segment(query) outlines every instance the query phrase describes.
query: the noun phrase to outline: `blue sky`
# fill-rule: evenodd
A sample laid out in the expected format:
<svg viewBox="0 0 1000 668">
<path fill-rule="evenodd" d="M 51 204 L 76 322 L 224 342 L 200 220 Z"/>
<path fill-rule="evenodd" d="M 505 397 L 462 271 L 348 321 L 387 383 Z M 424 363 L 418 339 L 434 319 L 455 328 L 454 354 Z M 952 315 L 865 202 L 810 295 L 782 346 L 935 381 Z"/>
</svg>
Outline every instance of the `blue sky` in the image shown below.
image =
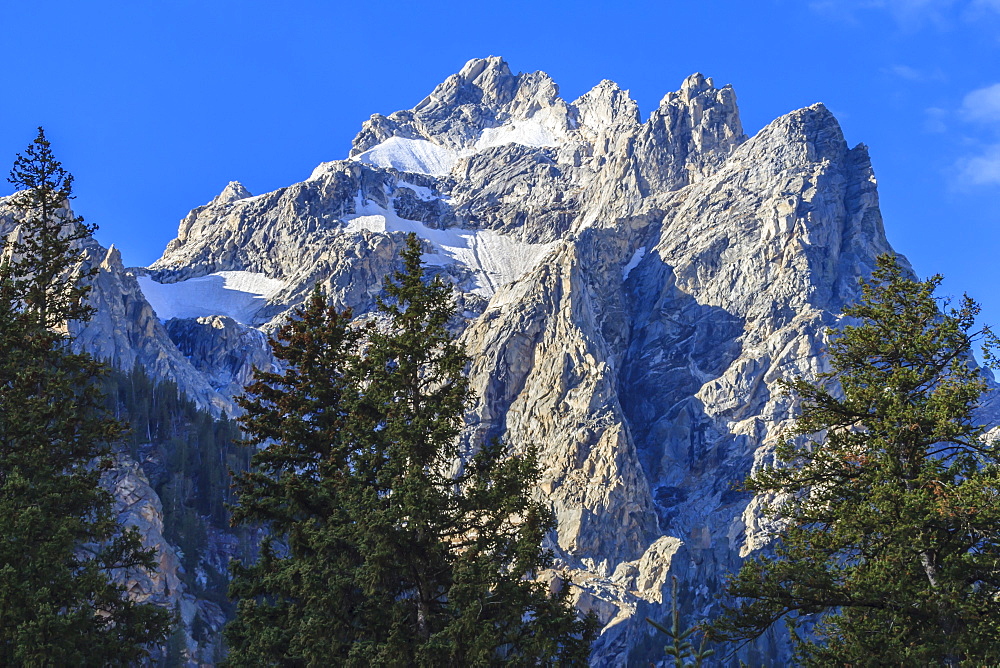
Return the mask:
<svg viewBox="0 0 1000 668">
<path fill-rule="evenodd" d="M 58 156 L 76 177 L 77 211 L 100 226 L 99 241 L 119 246 L 127 264 L 145 265 L 157 258 L 188 210 L 210 200 L 229 180 L 241 180 L 255 195 L 305 179 L 318 162 L 346 157 L 352 138 L 368 115 L 410 108 L 470 58 L 500 54 L 515 71 L 547 70 L 572 100 L 606 77 L 631 90 L 646 115 L 691 72 L 699 71 L 735 88 L 748 135 L 784 113 L 822 100 L 838 117 L 850 142 L 870 145 L 888 236 L 921 275 L 944 273 L 948 292 L 968 292 L 984 304 L 986 320 L 1000 325 L 1000 301 L 995 268 L 1000 235 L 1000 0 L 802 0 L 609 2 L 348 2 L 173 1 L 169 2 L 36 1 L 4 4 L 0 56 L 5 71 L 0 118 L 0 167 L 4 172 L 43 124 Z"/>
</svg>

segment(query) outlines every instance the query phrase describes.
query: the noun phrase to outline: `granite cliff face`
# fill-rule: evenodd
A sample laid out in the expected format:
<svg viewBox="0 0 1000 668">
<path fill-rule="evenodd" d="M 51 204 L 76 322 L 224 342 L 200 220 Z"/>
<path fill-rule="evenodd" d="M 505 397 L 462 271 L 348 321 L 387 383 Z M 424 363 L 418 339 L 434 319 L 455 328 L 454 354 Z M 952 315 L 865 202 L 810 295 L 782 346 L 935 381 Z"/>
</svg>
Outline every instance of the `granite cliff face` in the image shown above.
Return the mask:
<svg viewBox="0 0 1000 668">
<path fill-rule="evenodd" d="M 502 435 L 515 449 L 532 443 L 541 450 L 544 477 L 538 493 L 551 503 L 559 523 L 550 541 L 560 568 L 545 578 L 571 577 L 579 607 L 596 611 L 605 626 L 592 657 L 595 665 L 622 665 L 648 633 L 643 616 L 665 617 L 671 574 L 682 580 L 683 613 L 692 621 L 713 614 L 726 574 L 766 541 L 755 502 L 731 486 L 770 457 L 793 409 L 776 384 L 781 378 L 814 376 L 824 369 L 824 336 L 880 253 L 890 251 L 881 224 L 875 182 L 865 146 L 848 147 L 835 118 L 820 104 L 790 112 L 748 139 L 742 130 L 734 91 L 696 73 L 643 121 L 628 93 L 607 80 L 571 103 L 545 73 L 514 74 L 500 58 L 472 60 L 411 110 L 370 117 L 356 138 L 348 159 L 323 163 L 303 182 L 255 197 L 234 181 L 215 200 L 190 212 L 160 259 L 146 270 L 124 270 L 114 251 L 107 251 L 94 295 L 101 312 L 80 338 L 84 346 L 126 368 L 139 362 L 217 412 L 232 410 L 231 397 L 248 378 L 250 367 L 272 364 L 261 333 L 272 331 L 318 281 L 339 306 L 363 315 L 370 310 L 409 230 L 424 238 L 427 263 L 454 282 L 466 323 L 462 337 L 473 360 L 470 375 L 477 397 L 465 441 L 471 451 L 486 438 Z M 741 654 L 748 661 L 776 662 L 784 653 L 783 639 L 771 635 Z"/>
<path fill-rule="evenodd" d="M 106 249 L 92 239 L 83 241 L 84 269 L 97 268 L 97 274 L 92 280 L 91 302 L 98 309 L 95 318 L 86 324 L 69 323 L 76 346 L 126 371 L 142 368 L 152 379 L 175 381 L 195 404 L 216 416 L 235 409 L 229 393 L 221 394 L 211 384 L 211 379 L 198 371 L 173 342 L 140 290 L 134 270 L 126 270 L 115 247 Z M 115 574 L 133 599 L 163 606 L 177 615 L 178 624 L 168 646 L 153 649 L 153 661 L 181 661 L 182 665 L 209 665 L 222 654 L 219 635 L 227 617 L 218 604 L 191 591 L 182 561 L 184 553 L 164 535 L 164 506 L 139 462 L 119 447 L 115 451 L 114 465 L 102 477 L 102 485 L 114 494 L 119 521 L 125 526 L 136 528 L 142 537 L 143 547 L 153 550 L 157 570 L 150 572 L 136 570 Z M 20 213 L 10 207 L 8 198 L 0 198 L 0 236 L 7 238 L 20 234 Z M 219 555 L 235 553 L 235 548 L 230 544 L 213 551 Z M 162 449 L 163 444 L 146 443 L 146 450 Z M 218 564 L 214 571 L 226 573 L 226 564 Z M 254 330 L 254 338 L 263 341 L 264 335 Z M 251 363 L 260 359 L 248 354 L 245 359 Z"/>
<path fill-rule="evenodd" d="M 139 365 L 155 379 L 176 381 L 185 393 L 201 407 L 216 414 L 233 409 L 231 399 L 218 393 L 191 364 L 172 341 L 164 325 L 154 312 L 140 288 L 136 278 L 143 270 L 127 269 L 123 266 L 120 253 L 115 247 L 105 248 L 92 238 L 83 241 L 84 269 L 98 269 L 92 281 L 90 300 L 97 310 L 95 317 L 85 324 L 70 322 L 71 333 L 75 337 L 77 346 L 123 370 L 129 371 Z M 19 213 L 11 208 L 7 198 L 0 198 L 0 238 L 20 234 Z"/>
<path fill-rule="evenodd" d="M 221 654 L 221 631 L 226 621 L 225 612 L 215 603 L 196 596 L 190 591 L 183 577 L 182 552 L 165 538 L 163 506 L 140 465 L 128 456 L 119 455 L 115 466 L 102 477 L 102 484 L 115 495 L 119 523 L 134 528 L 141 534 L 144 549 L 153 549 L 157 570 L 150 572 L 131 572 L 123 582 L 130 597 L 139 602 L 158 604 L 176 614 L 177 624 L 170 643 L 175 646 L 153 652 L 152 660 L 159 662 L 177 662 L 183 665 L 209 665 Z"/>
</svg>

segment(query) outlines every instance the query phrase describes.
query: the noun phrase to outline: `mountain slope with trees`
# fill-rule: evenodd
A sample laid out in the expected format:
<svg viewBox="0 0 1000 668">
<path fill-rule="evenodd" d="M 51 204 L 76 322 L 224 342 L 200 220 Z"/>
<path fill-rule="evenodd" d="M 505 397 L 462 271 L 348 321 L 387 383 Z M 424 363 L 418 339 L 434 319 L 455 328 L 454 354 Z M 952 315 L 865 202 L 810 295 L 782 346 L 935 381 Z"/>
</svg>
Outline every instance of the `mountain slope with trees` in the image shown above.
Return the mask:
<svg viewBox="0 0 1000 668">
<path fill-rule="evenodd" d="M 95 230 L 67 210 L 73 180 L 53 155 L 41 127 L 36 138 L 16 161 L 9 180 L 20 189 L 10 202 L 19 215 L 19 230 L 4 240 L 0 252 L 0 434 L 0 663 L 7 665 L 127 665 L 145 658 L 170 632 L 170 615 L 162 608 L 132 600 L 119 580 L 131 571 L 155 569 L 152 551 L 142 548 L 139 533 L 118 523 L 112 496 L 100 486 L 101 472 L 111 466 L 112 447 L 121 436 L 124 427 L 107 412 L 97 379 L 108 369 L 86 353 L 73 353 L 65 329 L 68 320 L 87 320 L 94 310 L 86 303 L 88 288 L 78 266 L 83 255 L 76 243 Z"/>
<path fill-rule="evenodd" d="M 560 571 L 576 606 L 595 613 L 603 627 L 592 654 L 594 665 L 620 665 L 636 648 L 663 646 L 643 618 L 668 619 L 671 576 L 680 581 L 679 628 L 717 614 L 726 576 L 768 543 L 771 533 L 759 499 L 733 486 L 770 459 L 796 415 L 780 381 L 797 377 L 815 381 L 826 370 L 827 329 L 842 326 L 842 310 L 859 296 L 857 279 L 871 275 L 878 255 L 892 251 L 882 227 L 874 172 L 865 145 L 849 146 L 832 113 L 819 103 L 789 112 L 748 137 L 744 134 L 733 88 L 694 73 L 646 116 L 623 88 L 607 80 L 573 101 L 561 98 L 557 84 L 543 72 L 514 73 L 501 58 L 473 59 L 411 108 L 365 122 L 347 159 L 323 163 L 303 182 L 254 196 L 236 182 L 185 217 L 161 259 L 148 269 L 125 269 L 114 251 L 90 242 L 92 265 L 100 268 L 92 298 L 101 309 L 77 338 L 82 347 L 128 371 L 139 363 L 152 379 L 174 381 L 182 392 L 218 416 L 234 413 L 230 393 L 254 361 L 274 371 L 259 345 L 320 283 L 337 310 L 369 318 L 411 230 L 423 239 L 429 270 L 456 287 L 462 342 L 472 360 L 468 379 L 475 396 L 461 439 L 461 453 L 476 452 L 498 436 L 521 454 L 534 446 L 539 460 L 538 499 L 552 509 L 557 524 L 544 543 L 554 554 L 552 583 Z M 750 664 L 784 662 L 791 651 L 787 635 L 773 627 L 740 652 Z M 210 316 L 164 325 L 148 302 L 176 291 L 209 297 L 184 313 Z M 1000 414 L 1000 401 L 987 395 L 979 420 L 993 425 Z M 222 284 L 236 286 L 236 300 L 218 299 Z M 1 222 L 6 232 L 14 226 L 4 199 Z"/>
<path fill-rule="evenodd" d="M 989 387 L 971 354 L 975 339 L 985 340 L 987 360 L 998 343 L 990 329 L 974 330 L 978 305 L 966 296 L 956 308 L 942 311 L 934 293 L 942 277 L 919 281 L 907 278 L 895 258 L 885 255 L 864 285 L 860 302 L 844 310 L 854 323 L 831 335 L 831 371 L 822 375 L 820 384 L 799 378 L 788 383 L 789 390 L 803 402 L 792 438 L 778 448 L 776 464 L 758 469 L 746 482 L 748 489 L 770 500 L 766 513 L 774 521 L 775 555 L 749 560 L 728 587 L 736 602 L 718 626 L 735 638 L 754 638 L 782 618 L 790 624 L 797 642 L 797 659 L 801 665 L 826 666 L 838 663 L 892 665 L 978 665 L 992 661 L 1000 651 L 1000 571 L 996 570 L 1000 554 L 1000 448 L 974 414 Z"/>
<path fill-rule="evenodd" d="M 263 448 L 253 456 L 252 471 L 237 479 L 239 498 L 233 521 L 265 524 L 270 530 L 257 563 L 235 566 L 232 593 L 240 600 L 236 620 L 228 630 L 232 665 L 256 665 L 261 661 L 313 666 L 356 665 L 486 666 L 501 662 L 516 665 L 578 665 L 586 661 L 594 629 L 593 620 L 579 618 L 566 598 L 533 579 L 552 560 L 540 543 L 553 524 L 550 512 L 528 495 L 539 474 L 534 456 L 516 457 L 499 442 L 486 446 L 454 471 L 469 392 L 464 370 L 468 360 L 447 328 L 456 315 L 450 287 L 437 278 L 425 283 L 421 244 L 412 234 L 402 255 L 403 268 L 386 281 L 386 298 L 379 301 L 379 320 L 363 328 L 351 327 L 350 314 L 337 312 L 320 289 L 280 332 L 273 352 L 289 366 L 283 374 L 260 372 L 240 403 L 247 413 L 241 418 L 251 445 Z"/>
</svg>

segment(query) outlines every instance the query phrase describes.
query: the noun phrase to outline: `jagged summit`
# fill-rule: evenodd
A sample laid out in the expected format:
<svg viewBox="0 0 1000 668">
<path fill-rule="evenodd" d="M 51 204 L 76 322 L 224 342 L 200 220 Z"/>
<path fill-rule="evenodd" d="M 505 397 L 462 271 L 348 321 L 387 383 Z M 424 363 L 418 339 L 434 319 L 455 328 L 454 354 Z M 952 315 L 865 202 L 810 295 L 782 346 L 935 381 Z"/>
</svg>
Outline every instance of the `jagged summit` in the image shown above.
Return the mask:
<svg viewBox="0 0 1000 668">
<path fill-rule="evenodd" d="M 250 192 L 239 181 L 230 181 L 217 197 L 213 199 L 209 206 L 214 205 L 227 204 L 239 200 L 247 198 L 252 196 Z"/>
<path fill-rule="evenodd" d="M 356 137 L 349 161 L 324 162 L 307 181 L 290 189 L 301 192 L 292 208 L 305 207 L 301 221 L 318 235 L 337 232 L 327 221 L 341 220 L 348 230 L 392 231 L 461 228 L 472 232 L 434 242 L 443 264 L 458 264 L 464 277 L 459 281 L 486 296 L 521 274 L 544 247 L 572 229 L 619 216 L 654 190 L 671 191 L 705 176 L 744 139 L 732 88 L 714 89 L 710 80 L 695 74 L 643 124 L 636 102 L 614 82 L 604 80 L 571 104 L 560 98 L 555 82 L 545 72 L 513 73 L 502 58 L 472 59 L 411 110 L 372 116 Z M 314 274 L 313 260 L 301 256 L 301 241 L 275 244 L 273 223 L 267 232 L 255 228 L 253 210 L 270 217 L 275 202 L 291 195 L 286 189 L 254 198 L 235 181 L 206 208 L 195 209 L 182 221 L 177 238 L 152 268 L 160 280 L 169 282 L 220 271 L 252 271 L 272 277 Z M 506 235 L 494 244 L 485 229 Z M 302 230 L 279 226 L 296 238 Z M 609 208 L 587 204 L 606 201 Z M 518 258 L 511 272 L 511 252 Z M 621 198 L 612 191 L 626 189 Z"/>
<path fill-rule="evenodd" d="M 374 115 L 366 122 L 353 142 L 351 157 L 356 157 L 393 138 L 406 141 L 427 141 L 441 148 L 458 154 L 475 152 L 504 140 L 523 141 L 533 145 L 552 145 L 561 139 L 570 128 L 571 122 L 568 107 L 558 94 L 558 85 L 544 72 L 513 74 L 504 59 L 492 57 L 471 60 L 457 73 L 450 76 L 433 90 L 431 94 L 410 110 L 396 112 L 388 116 Z"/>
<path fill-rule="evenodd" d="M 587 143 L 586 152 L 603 156 L 610 150 L 606 136 L 641 123 L 637 104 L 615 83 L 606 79 L 571 104 L 560 97 L 558 85 L 544 72 L 513 74 L 504 59 L 493 56 L 469 61 L 459 73 L 450 76 L 414 108 L 385 116 L 372 115 L 352 143 L 351 158 L 370 164 L 440 176 L 462 167 L 463 160 L 489 149 L 509 144 L 538 148 L 562 148 Z M 730 86 L 715 90 L 712 81 L 699 73 L 685 79 L 679 92 L 669 93 L 647 123 L 657 123 L 665 113 L 678 132 L 699 127 L 706 110 L 711 110 L 709 122 L 725 124 L 725 139 L 732 143 L 743 138 L 735 96 Z"/>
<path fill-rule="evenodd" d="M 688 101 L 698 94 L 715 89 L 712 78 L 706 78 L 702 73 L 698 72 L 688 76 L 682 83 L 680 93 L 683 98 Z"/>
<path fill-rule="evenodd" d="M 446 114 L 451 108 L 467 104 L 477 104 L 487 107 L 498 108 L 508 104 L 517 93 L 520 87 L 519 80 L 521 75 L 513 75 L 508 65 L 501 57 L 491 56 L 483 59 L 472 59 L 457 73 L 450 76 L 433 90 L 431 94 L 415 106 L 412 111 L 428 116 L 439 115 L 443 110 Z"/>
</svg>

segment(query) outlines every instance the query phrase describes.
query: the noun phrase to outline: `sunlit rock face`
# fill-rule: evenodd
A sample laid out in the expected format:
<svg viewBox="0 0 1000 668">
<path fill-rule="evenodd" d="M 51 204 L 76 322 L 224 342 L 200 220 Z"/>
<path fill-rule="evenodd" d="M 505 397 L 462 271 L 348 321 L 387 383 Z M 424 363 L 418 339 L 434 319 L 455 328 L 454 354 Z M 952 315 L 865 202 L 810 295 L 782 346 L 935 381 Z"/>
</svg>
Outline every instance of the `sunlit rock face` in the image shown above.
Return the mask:
<svg viewBox="0 0 1000 668">
<path fill-rule="evenodd" d="M 160 259 L 147 269 L 124 270 L 112 252 L 103 257 L 94 297 L 102 311 L 80 337 L 87 348 L 122 365 L 146 364 L 217 413 L 228 411 L 251 366 L 273 365 L 259 332 L 272 332 L 318 283 L 338 306 L 361 316 L 370 312 L 408 231 L 423 238 L 429 269 L 453 281 L 463 317 L 462 340 L 473 359 L 469 375 L 477 397 L 463 445 L 471 452 L 486 438 L 503 437 L 514 450 L 537 446 L 544 474 L 537 493 L 551 504 L 559 525 L 548 541 L 558 559 L 550 582 L 570 580 L 580 608 L 595 611 L 605 627 L 592 655 L 594 665 L 623 665 L 650 630 L 642 618 L 667 616 L 671 576 L 679 577 L 682 612 L 690 623 L 715 614 L 725 577 L 767 540 L 757 504 L 732 486 L 769 458 L 794 409 L 777 381 L 824 371 L 824 332 L 857 294 L 857 279 L 870 273 L 877 255 L 891 250 L 884 236 L 872 170 L 865 146 L 848 147 L 835 118 L 820 104 L 793 111 L 747 139 L 741 125 L 734 90 L 695 73 L 643 120 L 628 92 L 607 80 L 571 103 L 544 72 L 514 74 L 501 58 L 472 60 L 412 109 L 366 120 L 347 159 L 320 164 L 304 182 L 256 196 L 234 181 L 213 201 L 190 212 Z M 787 655 L 782 637 L 768 635 L 740 655 L 750 663 L 779 664 Z"/>
<path fill-rule="evenodd" d="M 139 464 L 127 456 L 121 455 L 116 458 L 115 465 L 102 476 L 102 483 L 115 497 L 118 520 L 124 526 L 136 529 L 141 536 L 143 549 L 151 550 L 156 567 L 154 571 L 132 570 L 114 573 L 116 580 L 122 584 L 131 598 L 141 603 L 152 603 L 164 607 L 175 614 L 176 623 L 171 639 L 173 646 L 169 656 L 170 660 L 193 666 L 213 664 L 216 656 L 222 656 L 221 632 L 226 622 L 226 615 L 217 603 L 196 596 L 189 592 L 183 577 L 182 553 L 164 537 L 164 511 L 160 501 Z M 158 647 L 151 652 L 151 661 L 162 662 L 168 659 L 167 647 Z"/>
</svg>

